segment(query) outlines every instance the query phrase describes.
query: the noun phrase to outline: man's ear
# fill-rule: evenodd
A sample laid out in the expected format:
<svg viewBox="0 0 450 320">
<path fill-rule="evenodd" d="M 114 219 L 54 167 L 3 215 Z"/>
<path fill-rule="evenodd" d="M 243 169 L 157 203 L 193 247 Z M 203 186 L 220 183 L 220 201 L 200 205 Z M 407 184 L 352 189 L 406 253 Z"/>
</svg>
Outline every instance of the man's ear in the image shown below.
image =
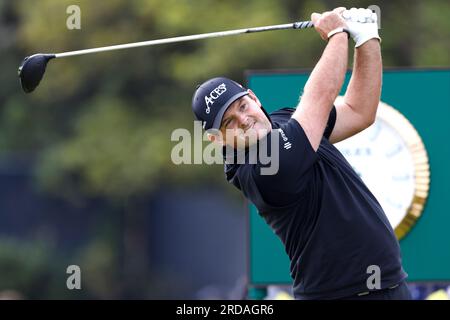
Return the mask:
<svg viewBox="0 0 450 320">
<path fill-rule="evenodd" d="M 259 107 L 262 107 L 262 105 L 258 98 L 251 89 L 248 89 L 249 95 L 249 97 L 257 103 Z"/>
<path fill-rule="evenodd" d="M 213 133 L 207 133 L 207 137 L 209 141 L 214 143 L 218 143 L 222 145 L 223 145 L 223 140 L 221 136 L 222 135 L 211 134 Z"/>
</svg>

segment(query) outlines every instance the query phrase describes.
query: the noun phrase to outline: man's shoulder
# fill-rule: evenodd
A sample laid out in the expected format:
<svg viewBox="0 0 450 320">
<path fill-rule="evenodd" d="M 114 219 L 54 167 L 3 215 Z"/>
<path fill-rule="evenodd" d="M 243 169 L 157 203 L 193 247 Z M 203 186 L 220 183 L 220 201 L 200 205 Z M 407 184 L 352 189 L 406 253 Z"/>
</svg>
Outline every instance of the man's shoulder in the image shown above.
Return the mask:
<svg viewBox="0 0 450 320">
<path fill-rule="evenodd" d="M 289 120 L 292 116 L 295 110 L 294 108 L 289 108 L 285 107 L 287 108 L 282 108 L 277 110 L 270 113 L 269 114 L 272 121 L 276 123 L 283 123 Z"/>
<path fill-rule="evenodd" d="M 236 162 L 230 163 L 225 163 L 224 170 L 225 168 L 225 174 L 227 181 L 235 186 L 241 190 L 246 187 L 249 182 L 254 179 L 253 173 L 255 169 L 255 164 L 248 163 L 246 162 L 242 163 Z"/>
</svg>

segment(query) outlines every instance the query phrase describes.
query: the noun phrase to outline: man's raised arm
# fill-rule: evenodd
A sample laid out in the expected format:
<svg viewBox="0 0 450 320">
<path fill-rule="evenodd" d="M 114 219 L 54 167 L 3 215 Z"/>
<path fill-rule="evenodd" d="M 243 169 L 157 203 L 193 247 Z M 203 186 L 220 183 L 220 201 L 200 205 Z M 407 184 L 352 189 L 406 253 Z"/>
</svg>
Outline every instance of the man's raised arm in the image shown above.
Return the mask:
<svg viewBox="0 0 450 320">
<path fill-rule="evenodd" d="M 323 39 L 328 40 L 328 43 L 319 61 L 313 70 L 304 88 L 304 91 L 299 104 L 292 117 L 300 123 L 313 149 L 317 150 L 320 144 L 328 119 L 333 103 L 337 96 L 342 86 L 347 68 L 348 52 L 348 34 L 341 29 L 346 28 L 346 24 L 341 15 L 345 8 L 338 8 L 330 12 L 326 12 L 322 14 L 312 13 L 311 18 L 315 27 Z"/>
<path fill-rule="evenodd" d="M 351 78 L 343 99 L 339 100 L 335 103 L 337 114 L 336 122 L 330 138 L 330 142 L 334 143 L 345 139 L 365 129 L 375 121 L 376 113 L 380 98 L 382 81 L 382 63 L 380 43 L 377 28 L 376 20 L 370 23 L 347 22 L 351 33 L 356 43 L 354 58 L 354 64 Z M 365 8 L 363 12 L 359 15 L 371 15 L 372 13 Z M 358 15 L 358 10 L 354 12 Z M 360 13 L 362 9 L 358 9 Z"/>
</svg>

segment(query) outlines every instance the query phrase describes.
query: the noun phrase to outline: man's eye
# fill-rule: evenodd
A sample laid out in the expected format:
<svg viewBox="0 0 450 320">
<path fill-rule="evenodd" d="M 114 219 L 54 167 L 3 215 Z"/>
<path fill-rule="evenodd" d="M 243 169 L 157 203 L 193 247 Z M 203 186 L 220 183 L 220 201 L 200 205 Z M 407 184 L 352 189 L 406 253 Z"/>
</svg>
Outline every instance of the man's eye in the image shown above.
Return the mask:
<svg viewBox="0 0 450 320">
<path fill-rule="evenodd" d="M 242 104 L 240 107 L 241 112 L 242 111 L 246 109 L 246 104 Z"/>
</svg>

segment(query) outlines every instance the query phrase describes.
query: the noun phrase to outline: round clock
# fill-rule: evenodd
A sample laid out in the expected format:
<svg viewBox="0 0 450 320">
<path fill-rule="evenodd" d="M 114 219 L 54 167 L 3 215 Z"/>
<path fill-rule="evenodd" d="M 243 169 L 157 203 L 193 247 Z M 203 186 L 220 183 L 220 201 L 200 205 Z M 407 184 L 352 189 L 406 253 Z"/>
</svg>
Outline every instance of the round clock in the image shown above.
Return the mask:
<svg viewBox="0 0 450 320">
<path fill-rule="evenodd" d="M 335 145 L 346 158 L 380 203 L 386 214 L 399 240 L 406 235 L 421 215 L 428 195 L 430 180 L 430 170 L 427 152 L 420 136 L 410 122 L 399 112 L 399 111 L 380 101 L 375 122 L 367 129 Z"/>
</svg>

